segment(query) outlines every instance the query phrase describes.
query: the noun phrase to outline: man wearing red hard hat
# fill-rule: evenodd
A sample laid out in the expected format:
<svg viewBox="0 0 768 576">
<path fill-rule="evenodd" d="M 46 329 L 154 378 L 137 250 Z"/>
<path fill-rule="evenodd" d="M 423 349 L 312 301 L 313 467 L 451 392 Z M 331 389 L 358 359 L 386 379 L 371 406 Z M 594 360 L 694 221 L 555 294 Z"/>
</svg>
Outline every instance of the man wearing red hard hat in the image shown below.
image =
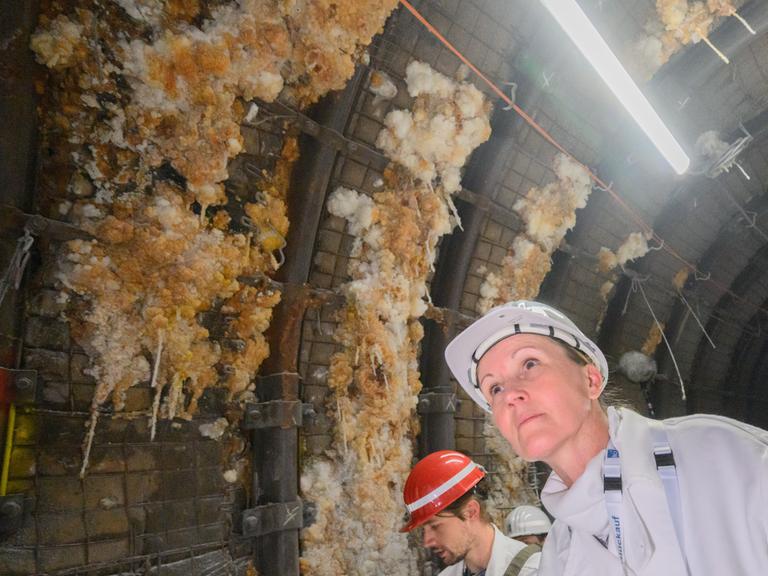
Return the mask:
<svg viewBox="0 0 768 576">
<path fill-rule="evenodd" d="M 525 544 L 507 537 L 489 521 L 484 509 L 481 481 L 485 476 L 485 470 L 465 455 L 455 451 L 443 450 L 428 455 L 414 466 L 404 486 L 404 498 L 410 521 L 400 530 L 406 532 L 420 527 L 423 531 L 423 545 L 437 555 L 447 567 L 439 576 L 533 576 L 538 566 L 540 554 L 538 546 Z"/>
</svg>

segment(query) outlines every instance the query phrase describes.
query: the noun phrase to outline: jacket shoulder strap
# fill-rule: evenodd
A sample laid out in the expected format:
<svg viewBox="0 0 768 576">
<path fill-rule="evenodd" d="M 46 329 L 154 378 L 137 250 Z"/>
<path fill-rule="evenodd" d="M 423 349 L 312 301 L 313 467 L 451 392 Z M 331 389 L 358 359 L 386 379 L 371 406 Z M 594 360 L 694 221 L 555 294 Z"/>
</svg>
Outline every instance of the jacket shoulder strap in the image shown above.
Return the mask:
<svg viewBox="0 0 768 576">
<path fill-rule="evenodd" d="M 518 576 L 520 573 L 523 567 L 530 557 L 534 554 L 541 551 L 541 546 L 534 544 L 529 544 L 516 554 L 512 561 L 507 568 L 503 576 Z"/>
</svg>

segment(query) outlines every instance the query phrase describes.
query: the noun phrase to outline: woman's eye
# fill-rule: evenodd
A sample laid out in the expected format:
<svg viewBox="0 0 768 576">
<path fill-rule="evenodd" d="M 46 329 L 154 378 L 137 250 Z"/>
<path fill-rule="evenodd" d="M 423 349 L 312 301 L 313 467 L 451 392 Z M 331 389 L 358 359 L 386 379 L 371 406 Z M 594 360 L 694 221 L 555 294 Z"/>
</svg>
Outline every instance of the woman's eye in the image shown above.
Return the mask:
<svg viewBox="0 0 768 576">
<path fill-rule="evenodd" d="M 539 365 L 539 361 L 531 358 L 532 359 L 527 359 L 523 364 L 524 369 L 526 370 L 530 370 L 534 368 Z"/>
</svg>

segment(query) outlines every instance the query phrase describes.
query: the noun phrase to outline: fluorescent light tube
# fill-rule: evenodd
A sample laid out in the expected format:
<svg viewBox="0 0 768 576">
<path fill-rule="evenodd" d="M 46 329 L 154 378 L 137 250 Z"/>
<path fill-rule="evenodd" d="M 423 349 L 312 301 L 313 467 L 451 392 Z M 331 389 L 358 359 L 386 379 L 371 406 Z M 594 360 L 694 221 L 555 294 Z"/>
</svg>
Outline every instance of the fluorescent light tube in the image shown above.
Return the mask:
<svg viewBox="0 0 768 576">
<path fill-rule="evenodd" d="M 683 174 L 689 166 L 690 160 L 663 122 L 584 13 L 575 0 L 540 0 L 583 54 L 634 119 L 673 168 L 677 174 Z"/>
</svg>

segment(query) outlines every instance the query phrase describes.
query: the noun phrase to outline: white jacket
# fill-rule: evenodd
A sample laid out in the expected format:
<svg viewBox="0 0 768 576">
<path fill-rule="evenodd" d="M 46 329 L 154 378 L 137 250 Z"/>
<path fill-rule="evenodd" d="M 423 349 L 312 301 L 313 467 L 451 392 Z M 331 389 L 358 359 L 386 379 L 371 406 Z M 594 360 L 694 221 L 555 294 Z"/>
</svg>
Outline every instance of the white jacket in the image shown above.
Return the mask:
<svg viewBox="0 0 768 576">
<path fill-rule="evenodd" d="M 491 555 L 488 566 L 486 568 L 485 576 L 503 576 L 507 568 L 517 554 L 526 547 L 526 544 L 510 538 L 505 535 L 494 525 L 494 540 Z M 524 565 L 519 576 L 535 576 L 539 563 L 541 553 L 538 552 L 531 555 Z M 462 576 L 464 568 L 464 560 L 448 567 L 439 573 L 439 576 Z"/>
<path fill-rule="evenodd" d="M 659 477 L 652 451 L 650 426 L 664 426 L 676 462 L 682 517 L 682 530 L 690 576 L 768 576 L 768 432 L 720 416 L 696 415 L 667 420 L 662 423 L 645 418 L 630 410 L 609 408 L 609 435 L 621 456 L 623 495 L 621 512 L 626 566 L 594 537 L 610 538 L 609 549 L 615 549 L 603 495 L 602 478 L 603 450 L 590 461 L 581 477 L 568 489 L 553 472 L 542 491 L 541 500 L 556 520 L 544 544 L 539 575 L 544 576 L 619 576 L 623 574 L 681 576 L 688 574 L 678 541 L 663 485 Z"/>
</svg>

